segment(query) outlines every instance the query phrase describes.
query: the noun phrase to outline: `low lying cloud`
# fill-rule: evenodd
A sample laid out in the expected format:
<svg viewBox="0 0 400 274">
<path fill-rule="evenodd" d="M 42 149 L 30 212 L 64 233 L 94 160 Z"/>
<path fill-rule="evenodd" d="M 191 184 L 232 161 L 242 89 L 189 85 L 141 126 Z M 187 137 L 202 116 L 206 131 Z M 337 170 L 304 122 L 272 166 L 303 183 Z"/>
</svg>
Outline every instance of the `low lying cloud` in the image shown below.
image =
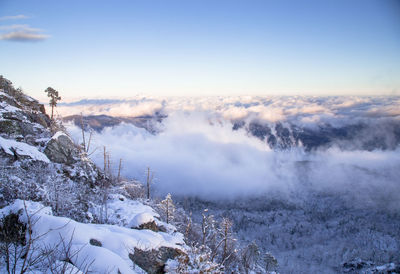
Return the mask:
<svg viewBox="0 0 400 274">
<path fill-rule="evenodd" d="M 145 182 L 145 171 L 147 166 L 155 171 L 156 180 L 155 187 L 162 195 L 170 191 L 173 195 L 189 195 L 212 199 L 228 198 L 247 195 L 257 195 L 280 192 L 288 194 L 310 190 L 335 193 L 359 205 L 377 205 L 383 203 L 385 207 L 400 208 L 400 197 L 392 193 L 399 193 L 400 187 L 398 179 L 400 175 L 400 149 L 388 151 L 363 151 L 357 150 L 345 151 L 334 148 L 322 151 L 306 152 L 299 148 L 286 151 L 271 150 L 265 143 L 249 135 L 245 130 L 232 131 L 232 126 L 229 121 L 222 120 L 218 123 L 210 123 L 208 114 L 203 112 L 174 112 L 163 123 L 164 130 L 157 135 L 153 135 L 144 130 L 128 124 L 121 124 L 117 127 L 104 129 L 101 133 L 94 133 L 92 147 L 107 147 L 116 169 L 120 158 L 123 162 L 122 174 L 128 178 L 135 178 Z M 78 143 L 82 132 L 76 127 L 70 124 L 67 128 Z M 98 165 L 102 166 L 103 156 L 99 148 L 99 153 L 95 153 L 91 156 Z"/>
</svg>

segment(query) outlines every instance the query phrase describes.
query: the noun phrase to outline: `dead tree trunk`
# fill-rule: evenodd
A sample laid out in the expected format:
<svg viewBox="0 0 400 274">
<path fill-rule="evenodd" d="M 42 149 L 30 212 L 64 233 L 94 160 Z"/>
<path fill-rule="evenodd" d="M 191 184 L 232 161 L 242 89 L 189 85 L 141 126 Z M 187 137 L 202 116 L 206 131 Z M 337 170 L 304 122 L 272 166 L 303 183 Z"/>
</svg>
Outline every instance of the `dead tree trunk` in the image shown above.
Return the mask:
<svg viewBox="0 0 400 274">
<path fill-rule="evenodd" d="M 147 181 L 146 179 L 147 183 L 147 199 L 150 199 L 150 169 L 148 166 L 147 171 Z"/>
<path fill-rule="evenodd" d="M 118 172 L 117 181 L 119 184 L 120 180 L 120 176 L 122 164 L 122 159 L 120 159 L 119 164 Z"/>
</svg>

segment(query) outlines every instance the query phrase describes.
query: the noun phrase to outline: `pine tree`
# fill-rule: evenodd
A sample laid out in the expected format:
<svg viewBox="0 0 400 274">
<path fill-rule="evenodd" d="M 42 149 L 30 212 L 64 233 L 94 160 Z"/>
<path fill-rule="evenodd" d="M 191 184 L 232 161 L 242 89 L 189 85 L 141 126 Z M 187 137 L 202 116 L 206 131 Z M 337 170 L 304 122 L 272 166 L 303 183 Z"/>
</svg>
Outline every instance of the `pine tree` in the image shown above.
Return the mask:
<svg viewBox="0 0 400 274">
<path fill-rule="evenodd" d="M 50 97 L 50 100 L 49 105 L 50 105 L 52 110 L 51 113 L 51 120 L 53 120 L 54 107 L 56 107 L 58 101 L 62 99 L 61 98 L 56 90 L 50 87 L 49 87 L 44 91 L 46 92 L 48 97 Z"/>
</svg>

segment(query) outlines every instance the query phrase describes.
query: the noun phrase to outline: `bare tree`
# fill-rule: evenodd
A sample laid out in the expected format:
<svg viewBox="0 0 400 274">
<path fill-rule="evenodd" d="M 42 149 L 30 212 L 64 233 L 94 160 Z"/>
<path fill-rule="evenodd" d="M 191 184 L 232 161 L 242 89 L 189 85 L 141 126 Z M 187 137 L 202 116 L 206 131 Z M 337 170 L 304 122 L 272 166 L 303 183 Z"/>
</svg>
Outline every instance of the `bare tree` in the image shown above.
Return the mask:
<svg viewBox="0 0 400 274">
<path fill-rule="evenodd" d="M 211 246 L 215 243 L 216 235 L 216 230 L 214 216 L 208 214 L 208 209 L 205 209 L 202 214 L 201 232 L 202 240 L 201 238 L 201 243 L 203 246 L 207 245 Z"/>
<path fill-rule="evenodd" d="M 151 171 L 149 166 L 147 169 L 147 177 L 146 181 L 147 193 L 147 199 L 150 199 L 150 187 L 153 182 L 154 176 L 154 172 Z"/>
<path fill-rule="evenodd" d="M 90 127 L 89 128 L 85 122 L 83 114 L 81 113 L 80 117 L 80 121 L 82 138 L 82 142 L 80 145 L 82 153 L 86 156 L 89 156 L 94 153 L 97 149 L 98 148 L 96 148 L 90 152 L 90 147 L 93 135 L 93 131 Z M 86 128 L 88 130 L 89 134 L 89 138 L 87 139 L 85 132 Z"/>
<path fill-rule="evenodd" d="M 252 242 L 242 249 L 241 254 L 241 262 L 243 269 L 246 274 L 250 272 L 251 270 L 255 270 L 256 267 L 260 256 L 260 252 L 258 247 L 256 243 Z"/>
<path fill-rule="evenodd" d="M 118 170 L 117 181 L 119 183 L 121 179 L 121 175 L 122 163 L 122 159 L 120 158 Z"/>
<path fill-rule="evenodd" d="M 174 218 L 175 206 L 173 202 L 172 197 L 170 193 L 168 193 L 165 199 L 160 202 L 160 205 L 164 215 L 167 223 L 170 223 Z"/>
<path fill-rule="evenodd" d="M 219 241 L 213 249 L 213 254 L 210 261 L 214 261 L 218 257 L 220 264 L 227 266 L 230 262 L 228 261 L 231 257 L 235 255 L 237 251 L 234 244 L 236 240 L 233 238 L 232 227 L 233 224 L 232 221 L 225 217 L 223 217 L 220 224 L 218 228 L 218 241 Z"/>
</svg>

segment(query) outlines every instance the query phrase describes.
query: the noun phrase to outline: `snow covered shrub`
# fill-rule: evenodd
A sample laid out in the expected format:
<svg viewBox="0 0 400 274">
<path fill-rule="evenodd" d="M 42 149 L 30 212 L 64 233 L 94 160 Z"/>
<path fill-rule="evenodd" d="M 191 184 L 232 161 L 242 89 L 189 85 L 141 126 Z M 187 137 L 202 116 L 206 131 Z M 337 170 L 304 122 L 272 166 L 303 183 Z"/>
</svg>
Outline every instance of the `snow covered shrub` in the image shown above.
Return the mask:
<svg viewBox="0 0 400 274">
<path fill-rule="evenodd" d="M 10 212 L 1 211 L 0 228 L 0 255 L 2 258 L 3 265 L 0 265 L 0 270 L 9 273 L 25 273 L 31 270 L 43 262 L 46 258 L 46 254 L 38 250 L 35 245 L 36 239 L 32 235 L 32 229 L 34 222 L 31 217 L 27 212 L 26 205 L 24 202 L 24 209 L 20 209 L 18 213 L 10 211 Z M 20 215 L 25 214 L 26 218 L 26 222 L 20 222 Z"/>
<path fill-rule="evenodd" d="M 26 224 L 20 222 L 19 219 L 19 215 L 14 213 L 11 213 L 10 215 L 4 216 L 0 219 L 0 241 L 3 243 L 10 243 L 25 244 L 25 240 Z"/>
<path fill-rule="evenodd" d="M 130 181 L 125 181 L 121 182 L 122 188 L 122 194 L 130 199 L 142 199 L 146 197 L 146 190 L 144 186 L 140 183 L 136 181 L 132 180 Z"/>
<path fill-rule="evenodd" d="M 167 273 L 224 273 L 224 269 L 223 265 L 217 263 L 212 261 L 212 251 L 206 246 L 192 246 L 189 250 L 187 255 L 180 256 L 174 260 L 169 260 L 166 265 L 165 269 Z"/>
</svg>

